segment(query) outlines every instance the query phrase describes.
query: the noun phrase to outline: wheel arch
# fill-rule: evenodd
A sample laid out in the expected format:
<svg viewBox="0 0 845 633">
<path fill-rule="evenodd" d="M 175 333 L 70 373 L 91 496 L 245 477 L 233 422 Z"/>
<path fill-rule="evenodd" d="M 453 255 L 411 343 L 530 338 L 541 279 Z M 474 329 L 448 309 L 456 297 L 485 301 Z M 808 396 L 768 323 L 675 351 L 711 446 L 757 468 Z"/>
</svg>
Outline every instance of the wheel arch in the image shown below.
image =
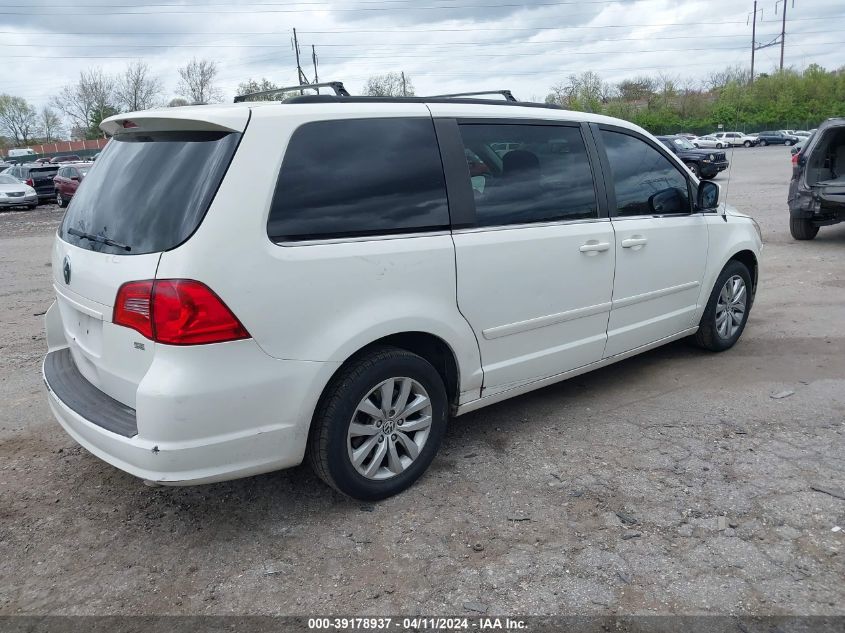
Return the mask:
<svg viewBox="0 0 845 633">
<path fill-rule="evenodd" d="M 339 371 L 351 362 L 375 348 L 386 346 L 391 346 L 406 350 L 419 356 L 431 363 L 443 380 L 450 405 L 456 407 L 459 399 L 461 382 L 460 367 L 455 350 L 441 337 L 426 331 L 403 331 L 383 336 L 363 345 L 347 356 L 345 360 L 339 364 L 323 388 L 323 393 Z"/>
<path fill-rule="evenodd" d="M 756 254 L 750 250 L 746 249 L 734 253 L 727 261 L 738 261 L 747 267 L 751 274 L 752 285 L 751 294 L 751 300 L 752 304 L 756 293 L 758 282 L 759 266 Z"/>
</svg>

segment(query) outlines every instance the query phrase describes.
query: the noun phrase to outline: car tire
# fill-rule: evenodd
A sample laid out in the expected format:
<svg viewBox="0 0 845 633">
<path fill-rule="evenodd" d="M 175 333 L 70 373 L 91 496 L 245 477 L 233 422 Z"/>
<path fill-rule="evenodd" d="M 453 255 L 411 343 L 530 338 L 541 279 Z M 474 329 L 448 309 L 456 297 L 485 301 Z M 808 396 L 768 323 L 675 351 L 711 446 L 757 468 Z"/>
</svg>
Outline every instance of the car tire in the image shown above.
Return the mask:
<svg viewBox="0 0 845 633">
<path fill-rule="evenodd" d="M 811 240 L 815 238 L 819 231 L 819 227 L 813 224 L 810 220 L 802 218 L 790 218 L 790 232 L 793 238 L 797 240 Z"/>
<path fill-rule="evenodd" d="M 723 147 L 722 143 L 717 143 L 716 146 L 717 149 L 722 149 Z"/>
<path fill-rule="evenodd" d="M 31 205 L 27 205 L 26 208 L 28 210 L 35 210 L 37 206 L 36 204 L 29 204 Z"/>
<path fill-rule="evenodd" d="M 63 208 L 67 205 L 63 198 L 61 194 L 62 193 L 57 192 L 56 195 L 56 201 L 57 205 L 61 208 Z"/>
<path fill-rule="evenodd" d="M 794 145 L 794 142 L 790 140 L 789 140 L 784 143 L 788 146 L 790 146 Z"/>
<path fill-rule="evenodd" d="M 743 144 L 745 148 L 750 148 L 752 145 L 751 141 L 745 141 Z"/>
<path fill-rule="evenodd" d="M 692 172 L 694 176 L 699 177 L 700 175 L 700 171 L 698 165 L 695 163 L 689 162 L 684 164 L 688 167 L 688 169 Z"/>
<path fill-rule="evenodd" d="M 359 500 L 372 501 L 384 499 L 407 489 L 421 476 L 433 461 L 446 428 L 448 416 L 448 399 L 442 379 L 436 369 L 425 359 L 404 349 L 384 346 L 372 349 L 348 361 L 332 379 L 320 398 L 309 433 L 308 458 L 314 471 L 323 481 L 345 495 Z M 403 394 L 409 403 L 404 408 L 407 418 L 400 417 L 401 411 L 389 408 L 402 402 Z M 389 389 L 389 402 L 382 406 L 385 389 Z M 406 432 L 409 426 L 420 427 Z M 419 410 L 422 402 L 428 403 Z"/>
<path fill-rule="evenodd" d="M 733 347 L 741 335 L 747 322 L 751 306 L 751 296 L 752 284 L 750 271 L 744 264 L 736 260 L 731 260 L 726 265 L 718 277 L 710 295 L 699 325 L 699 329 L 692 339 L 701 348 L 716 352 L 724 351 Z"/>
<path fill-rule="evenodd" d="M 700 145 L 697 143 L 693 143 L 694 147 L 696 148 L 700 148 Z"/>
<path fill-rule="evenodd" d="M 761 139 L 759 143 L 762 147 L 763 145 L 764 147 L 768 145 L 768 141 L 764 140 L 766 139 Z"/>
</svg>

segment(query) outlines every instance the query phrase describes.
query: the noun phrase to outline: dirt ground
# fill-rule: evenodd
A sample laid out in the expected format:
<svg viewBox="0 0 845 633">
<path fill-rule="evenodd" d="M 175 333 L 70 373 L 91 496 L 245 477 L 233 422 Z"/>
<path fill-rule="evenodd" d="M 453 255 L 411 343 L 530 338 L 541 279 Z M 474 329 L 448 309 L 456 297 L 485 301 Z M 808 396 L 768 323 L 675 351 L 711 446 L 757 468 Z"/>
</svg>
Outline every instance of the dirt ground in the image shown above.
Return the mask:
<svg viewBox="0 0 845 633">
<path fill-rule="evenodd" d="M 727 190 L 728 202 L 753 215 L 762 224 L 765 244 L 759 291 L 745 335 L 733 350 L 715 356 L 678 343 L 455 420 L 429 473 L 409 492 L 376 505 L 363 505 L 335 495 L 305 467 L 234 482 L 190 488 L 149 488 L 79 448 L 50 417 L 39 372 L 45 345 L 41 316 L 51 303 L 49 247 L 61 213 L 54 206 L 0 215 L 0 615 L 33 614 L 509 614 L 845 614 L 845 500 L 813 489 L 845 490 L 845 226 L 824 228 L 812 243 L 789 238 L 786 195 L 791 163 L 785 147 L 735 150 L 729 185 L 727 173 L 717 179 Z"/>
</svg>

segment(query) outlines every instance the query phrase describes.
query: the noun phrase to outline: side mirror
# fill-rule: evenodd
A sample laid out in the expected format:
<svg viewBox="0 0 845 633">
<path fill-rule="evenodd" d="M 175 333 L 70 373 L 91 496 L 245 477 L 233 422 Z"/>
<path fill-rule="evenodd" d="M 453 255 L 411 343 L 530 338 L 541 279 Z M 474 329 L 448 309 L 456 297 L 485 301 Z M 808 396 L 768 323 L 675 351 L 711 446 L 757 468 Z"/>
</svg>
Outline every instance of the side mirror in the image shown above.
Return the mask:
<svg viewBox="0 0 845 633">
<path fill-rule="evenodd" d="M 657 215 L 662 215 L 680 213 L 684 211 L 685 202 L 682 193 L 677 188 L 671 187 L 659 191 L 649 197 L 648 202 L 650 212 Z M 688 200 L 686 203 L 686 212 L 689 213 Z"/>
<path fill-rule="evenodd" d="M 715 210 L 718 206 L 720 195 L 720 186 L 712 181 L 703 180 L 699 184 L 696 203 L 697 209 L 701 211 Z"/>
</svg>

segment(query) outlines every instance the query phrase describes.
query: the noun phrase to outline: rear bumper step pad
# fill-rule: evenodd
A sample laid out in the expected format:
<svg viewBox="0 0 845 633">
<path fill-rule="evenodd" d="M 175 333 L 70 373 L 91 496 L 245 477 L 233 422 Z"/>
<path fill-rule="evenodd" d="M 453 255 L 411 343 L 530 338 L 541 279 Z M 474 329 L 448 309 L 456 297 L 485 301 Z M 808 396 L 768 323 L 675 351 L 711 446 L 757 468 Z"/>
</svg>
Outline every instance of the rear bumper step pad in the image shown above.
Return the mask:
<svg viewBox="0 0 845 633">
<path fill-rule="evenodd" d="M 62 403 L 88 421 L 113 433 L 126 437 L 135 437 L 138 433 L 136 411 L 112 398 L 95 387 L 81 374 L 75 364 L 68 347 L 47 354 L 44 361 L 44 376 L 48 387 Z"/>
</svg>

